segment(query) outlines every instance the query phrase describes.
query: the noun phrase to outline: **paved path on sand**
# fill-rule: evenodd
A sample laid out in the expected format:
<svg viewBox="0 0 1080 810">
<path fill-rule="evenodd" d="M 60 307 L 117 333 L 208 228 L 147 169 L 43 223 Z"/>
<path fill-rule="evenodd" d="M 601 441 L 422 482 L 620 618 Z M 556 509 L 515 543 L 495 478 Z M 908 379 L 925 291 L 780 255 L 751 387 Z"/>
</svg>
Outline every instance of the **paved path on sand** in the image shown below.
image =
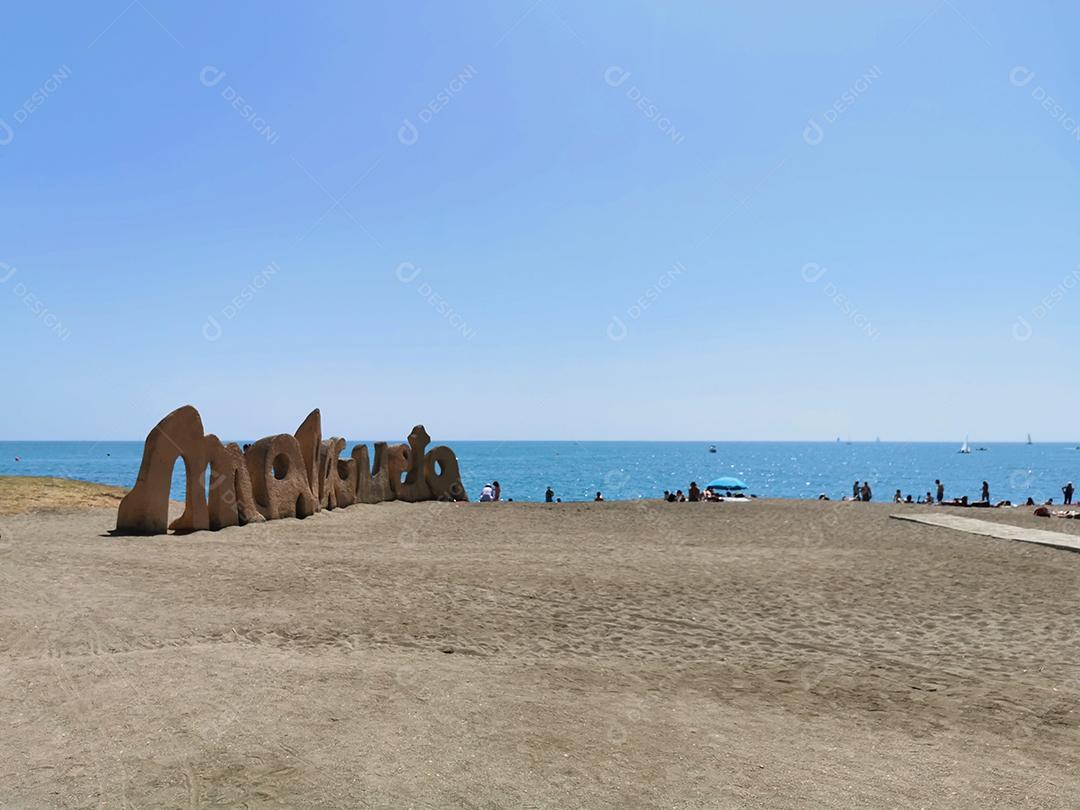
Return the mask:
<svg viewBox="0 0 1080 810">
<path fill-rule="evenodd" d="M 889 516 L 895 519 L 942 527 L 984 536 L 1051 546 L 1080 552 L 1080 537 L 1059 532 L 1016 526 L 954 515 L 916 515 L 899 514 Z"/>
</svg>

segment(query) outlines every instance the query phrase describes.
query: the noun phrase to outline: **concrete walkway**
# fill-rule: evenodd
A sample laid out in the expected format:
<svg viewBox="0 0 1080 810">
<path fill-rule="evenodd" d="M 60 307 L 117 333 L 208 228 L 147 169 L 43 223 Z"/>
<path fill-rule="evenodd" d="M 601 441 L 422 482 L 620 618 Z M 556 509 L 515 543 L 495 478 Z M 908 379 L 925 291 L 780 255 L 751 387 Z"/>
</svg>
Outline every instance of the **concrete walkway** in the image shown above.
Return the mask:
<svg viewBox="0 0 1080 810">
<path fill-rule="evenodd" d="M 1080 536 L 1052 531 L 1022 527 L 954 515 L 919 515 L 896 514 L 889 516 L 895 519 L 942 527 L 984 536 L 1051 546 L 1074 551 L 1080 551 Z"/>
</svg>

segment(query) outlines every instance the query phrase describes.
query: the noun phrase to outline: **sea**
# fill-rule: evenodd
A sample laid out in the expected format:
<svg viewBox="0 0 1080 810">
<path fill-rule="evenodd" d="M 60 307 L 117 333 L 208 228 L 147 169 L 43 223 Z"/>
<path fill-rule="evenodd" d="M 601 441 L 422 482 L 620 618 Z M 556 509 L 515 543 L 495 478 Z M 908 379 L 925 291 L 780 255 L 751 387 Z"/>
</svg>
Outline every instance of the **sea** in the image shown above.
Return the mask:
<svg viewBox="0 0 1080 810">
<path fill-rule="evenodd" d="M 737 477 L 746 483 L 749 494 L 764 498 L 814 499 L 823 494 L 835 500 L 851 494 L 853 481 L 870 481 L 875 501 L 890 500 L 897 490 L 916 499 L 933 490 L 935 478 L 944 482 L 946 498 L 966 496 L 977 500 L 983 480 L 989 482 L 992 500 L 1061 502 L 1061 489 L 1067 481 L 1080 481 L 1080 445 L 1069 443 L 974 443 L 970 454 L 959 453 L 959 443 L 835 442 L 444 441 L 456 451 L 466 491 L 474 500 L 485 483 L 499 481 L 503 499 L 542 501 L 549 485 L 562 501 L 590 501 L 601 491 L 607 501 L 662 497 L 663 490 L 687 490 L 692 480 L 703 487 L 716 477 Z M 129 487 L 136 481 L 142 453 L 142 442 L 96 442 L 0 441 L 0 475 L 55 476 Z M 172 483 L 172 498 L 182 500 L 185 486 L 182 462 L 178 462 Z M 341 456 L 348 458 L 353 442 Z"/>
</svg>

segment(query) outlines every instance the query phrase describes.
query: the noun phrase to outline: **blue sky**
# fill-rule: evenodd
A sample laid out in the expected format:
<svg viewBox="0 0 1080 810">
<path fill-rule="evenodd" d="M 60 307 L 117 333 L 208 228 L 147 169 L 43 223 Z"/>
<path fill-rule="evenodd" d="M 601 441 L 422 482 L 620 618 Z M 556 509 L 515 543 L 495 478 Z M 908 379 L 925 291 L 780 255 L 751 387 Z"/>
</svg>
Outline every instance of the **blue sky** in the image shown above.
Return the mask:
<svg viewBox="0 0 1080 810">
<path fill-rule="evenodd" d="M 1080 92 L 1074 42 L 1078 14 L 1067 3 L 979 4 L 966 0 L 873 4 L 595 2 L 512 0 L 495 3 L 187 3 L 120 0 L 90 4 L 5 3 L 0 13 L 0 174 L 5 194 L 0 249 L 0 339 L 5 347 L 0 439 L 140 439 L 165 413 L 186 402 L 200 408 L 208 430 L 230 438 L 292 431 L 312 406 L 323 408 L 324 431 L 353 438 L 400 437 L 417 421 L 441 438 L 704 439 L 1018 439 L 1077 440 L 1080 261 L 1076 165 L 1080 156 Z"/>
</svg>

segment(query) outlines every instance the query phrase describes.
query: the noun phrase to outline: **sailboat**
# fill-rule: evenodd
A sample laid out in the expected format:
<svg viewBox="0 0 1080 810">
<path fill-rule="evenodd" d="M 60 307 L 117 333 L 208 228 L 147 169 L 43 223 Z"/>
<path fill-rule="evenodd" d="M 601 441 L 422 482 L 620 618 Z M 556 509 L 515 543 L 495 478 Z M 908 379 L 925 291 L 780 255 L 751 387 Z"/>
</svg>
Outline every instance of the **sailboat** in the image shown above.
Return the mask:
<svg viewBox="0 0 1080 810">
<path fill-rule="evenodd" d="M 1027 442 L 1026 442 L 1029 446 L 1033 444 L 1032 438 L 1030 433 L 1028 433 L 1027 436 Z"/>
<path fill-rule="evenodd" d="M 961 447 L 958 452 L 962 454 L 970 454 L 971 450 L 968 443 L 967 436 L 965 439 Z"/>
</svg>

